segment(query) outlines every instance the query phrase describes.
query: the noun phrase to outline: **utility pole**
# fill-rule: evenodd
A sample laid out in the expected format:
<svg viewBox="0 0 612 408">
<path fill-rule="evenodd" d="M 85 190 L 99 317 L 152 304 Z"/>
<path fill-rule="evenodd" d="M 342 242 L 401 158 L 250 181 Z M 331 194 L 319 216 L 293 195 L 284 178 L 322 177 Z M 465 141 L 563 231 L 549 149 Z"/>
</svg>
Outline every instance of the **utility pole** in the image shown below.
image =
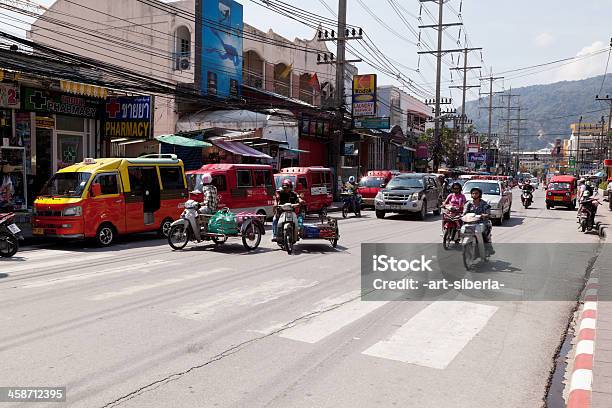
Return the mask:
<svg viewBox="0 0 612 408">
<path fill-rule="evenodd" d="M 462 90 L 462 103 L 461 107 L 460 128 L 460 136 L 465 143 L 465 131 L 464 127 L 466 123 L 467 118 L 465 113 L 466 93 L 469 88 L 480 88 L 480 84 L 474 85 L 467 85 L 467 74 L 469 70 L 476 69 L 480 69 L 482 66 L 468 66 L 468 52 L 476 50 L 482 50 L 482 48 L 467 48 L 467 47 L 463 49 L 464 57 L 464 61 L 463 68 L 456 67 L 454 68 L 450 68 L 450 70 L 463 70 L 463 84 L 460 86 L 450 86 L 450 88 L 457 88 Z"/>
<path fill-rule="evenodd" d="M 493 87 L 493 82 L 496 80 L 503 79 L 503 77 L 495 77 L 491 75 L 488 77 L 481 77 L 480 80 L 489 80 L 489 93 L 481 93 L 489 96 L 489 106 L 487 107 L 488 111 L 488 129 L 486 141 L 487 148 L 491 151 L 491 143 L 492 121 L 492 116 L 494 107 L 493 106 L 493 94 L 494 96 Z M 500 108 L 499 106 L 494 108 Z M 485 108 L 484 106 L 480 108 Z M 495 160 L 495 156 L 493 154 L 494 158 Z"/>
<path fill-rule="evenodd" d="M 511 119 L 511 110 L 519 108 L 517 107 L 512 107 L 511 104 L 512 97 L 519 97 L 520 95 L 516 94 L 512 94 L 512 90 L 511 87 L 509 93 L 500 95 L 502 99 L 502 104 L 505 97 L 509 98 L 508 99 L 507 112 L 507 118 L 501 118 L 501 120 L 506 122 L 506 129 L 505 136 L 504 140 L 500 144 L 500 148 L 504 146 L 504 157 L 508 152 L 508 157 L 505 161 L 506 165 L 509 165 L 509 159 L 511 156 L 511 150 L 512 142 L 511 144 L 510 122 L 515 119 Z"/>
<path fill-rule="evenodd" d="M 612 152 L 611 143 L 612 141 L 610 132 L 612 123 L 612 99 L 609 95 L 605 95 L 605 97 L 601 97 L 597 94 L 595 100 L 600 101 L 605 101 L 610 105 L 610 109 L 608 117 L 607 130 L 606 134 L 607 136 L 605 146 L 604 155 L 608 155 L 611 150 Z M 603 128 L 603 123 L 602 126 Z"/>
<path fill-rule="evenodd" d="M 578 127 L 576 154 L 576 167 L 577 175 L 580 176 L 581 172 L 581 161 L 579 161 L 580 149 L 580 137 L 582 124 L 583 116 L 580 116 L 579 121 Z"/>
<path fill-rule="evenodd" d="M 514 120 L 518 122 L 518 126 L 514 129 L 512 129 L 517 131 L 516 138 L 517 136 L 517 143 L 516 160 L 515 164 L 516 172 L 520 172 L 520 132 L 521 130 L 525 130 L 527 129 L 521 127 L 521 121 L 524 121 L 528 119 L 522 118 L 521 117 L 521 109 L 520 105 L 517 109 L 517 116 Z"/>
<path fill-rule="evenodd" d="M 440 164 L 441 152 L 441 133 L 439 115 L 440 117 L 441 80 L 442 58 L 443 55 L 450 52 L 458 52 L 462 49 L 444 50 L 442 48 L 443 29 L 452 26 L 459 26 L 463 23 L 443 23 L 443 12 L 445 0 L 419 0 L 420 3 L 433 2 L 438 4 L 438 20 L 437 24 L 429 25 L 420 25 L 419 28 L 432 28 L 438 30 L 437 49 L 432 51 L 421 51 L 417 54 L 435 54 L 437 59 L 436 72 L 436 85 L 435 100 L 434 115 L 435 119 L 434 134 L 434 146 L 433 169 L 436 173 Z"/>
</svg>

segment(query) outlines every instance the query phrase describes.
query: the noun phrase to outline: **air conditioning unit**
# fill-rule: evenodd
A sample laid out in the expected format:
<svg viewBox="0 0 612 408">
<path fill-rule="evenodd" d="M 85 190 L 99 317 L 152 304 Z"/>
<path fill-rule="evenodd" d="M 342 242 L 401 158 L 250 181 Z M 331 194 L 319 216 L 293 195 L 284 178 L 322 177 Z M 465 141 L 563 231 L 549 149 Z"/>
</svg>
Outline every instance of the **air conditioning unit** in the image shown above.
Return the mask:
<svg viewBox="0 0 612 408">
<path fill-rule="evenodd" d="M 177 63 L 177 68 L 180 70 L 189 70 L 191 65 L 189 57 L 179 57 Z"/>
</svg>

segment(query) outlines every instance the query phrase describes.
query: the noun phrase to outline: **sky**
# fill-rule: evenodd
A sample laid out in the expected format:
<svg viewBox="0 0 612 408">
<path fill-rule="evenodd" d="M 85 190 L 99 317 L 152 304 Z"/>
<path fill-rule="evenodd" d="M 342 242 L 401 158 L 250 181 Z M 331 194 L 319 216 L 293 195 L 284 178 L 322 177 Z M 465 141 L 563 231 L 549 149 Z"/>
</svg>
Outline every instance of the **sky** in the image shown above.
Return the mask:
<svg viewBox="0 0 612 408">
<path fill-rule="evenodd" d="M 469 47 L 483 47 L 482 53 L 475 51 L 469 54 L 468 63 L 472 66 L 484 66 L 481 70 L 471 71 L 468 84 L 479 84 L 478 76 L 492 74 L 506 78 L 495 82 L 495 91 L 530 85 L 580 79 L 603 74 L 606 67 L 607 51 L 594 56 L 588 54 L 609 48 L 612 31 L 606 19 L 610 14 L 610 0 L 449 0 L 444 9 L 444 22 L 457 22 L 459 10 L 464 24 L 461 37 L 467 32 Z M 348 0 L 347 23 L 362 27 L 375 44 L 385 55 L 401 64 L 393 68 L 432 93 L 435 79 L 435 56 L 418 57 L 417 52 L 422 49 L 413 44 L 419 41 L 390 5 L 395 2 L 403 8 L 402 14 L 406 22 L 418 32 L 418 24 L 434 24 L 434 19 L 422 10 L 422 21 L 419 21 L 420 0 Z M 244 5 L 244 21 L 266 32 L 270 28 L 287 39 L 315 37 L 313 29 L 264 8 L 252 0 L 237 0 Z M 337 0 L 283 0 L 287 3 L 328 18 L 335 18 L 325 6 L 337 12 Z M 442 96 L 451 97 L 457 102 L 460 98 L 460 90 L 448 89 L 448 85 L 461 85 L 461 80 L 456 73 L 451 74 L 448 64 L 442 67 L 443 84 Z M 357 63 L 360 73 L 379 73 L 378 83 L 401 85 L 396 79 L 385 75 L 365 63 Z M 443 48 L 462 48 L 457 45 L 458 27 L 448 27 L 443 38 Z M 519 68 L 577 56 L 585 57 L 578 60 L 547 66 L 529 71 L 506 72 Z M 422 29 L 421 40 L 434 45 L 436 30 Z M 448 54 L 444 59 L 452 66 L 458 64 L 457 55 Z M 430 2 L 425 5 L 437 19 L 437 5 Z M 478 87 L 468 93 L 468 100 L 478 98 Z M 15 32 L 14 28 L 8 26 L 0 20 L 0 29 Z M 43 5 L 49 6 L 55 0 L 32 0 Z M 381 21 L 386 24 L 388 29 L 367 12 L 364 5 Z M 489 91 L 483 86 L 482 92 Z"/>
</svg>

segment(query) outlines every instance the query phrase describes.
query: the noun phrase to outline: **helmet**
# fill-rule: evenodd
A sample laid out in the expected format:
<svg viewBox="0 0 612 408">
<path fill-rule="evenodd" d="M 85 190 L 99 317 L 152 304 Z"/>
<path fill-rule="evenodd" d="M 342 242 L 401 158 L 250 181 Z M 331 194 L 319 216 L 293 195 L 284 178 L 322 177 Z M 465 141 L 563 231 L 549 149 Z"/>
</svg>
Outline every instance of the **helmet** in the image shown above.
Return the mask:
<svg viewBox="0 0 612 408">
<path fill-rule="evenodd" d="M 587 181 L 586 182 L 586 186 L 592 187 L 590 186 L 592 186 L 592 182 L 589 180 Z"/>
<path fill-rule="evenodd" d="M 451 189 L 455 189 L 453 188 L 458 187 L 460 190 L 462 187 L 462 185 L 458 182 L 454 182 L 451 187 Z"/>
<path fill-rule="evenodd" d="M 586 190 L 583 194 L 582 196 L 583 198 L 587 198 L 591 197 L 592 194 L 590 190 Z"/>
<path fill-rule="evenodd" d="M 470 194 L 472 194 L 476 191 L 478 192 L 480 197 L 482 196 L 482 190 L 480 188 L 476 187 L 475 187 L 470 190 Z"/>
<path fill-rule="evenodd" d="M 586 179 L 583 178 L 579 179 L 579 183 L 582 184 L 586 183 L 585 182 L 585 180 Z"/>
<path fill-rule="evenodd" d="M 202 174 L 201 179 L 202 184 L 211 184 L 212 182 L 212 177 L 209 172 L 204 174 Z"/>
<path fill-rule="evenodd" d="M 350 183 L 354 183 L 355 182 L 355 178 L 354 176 L 350 176 L 348 179 L 349 184 Z"/>
<path fill-rule="evenodd" d="M 290 189 L 294 188 L 293 187 L 292 181 L 289 179 L 284 179 L 282 182 L 282 188 L 288 187 Z"/>
</svg>

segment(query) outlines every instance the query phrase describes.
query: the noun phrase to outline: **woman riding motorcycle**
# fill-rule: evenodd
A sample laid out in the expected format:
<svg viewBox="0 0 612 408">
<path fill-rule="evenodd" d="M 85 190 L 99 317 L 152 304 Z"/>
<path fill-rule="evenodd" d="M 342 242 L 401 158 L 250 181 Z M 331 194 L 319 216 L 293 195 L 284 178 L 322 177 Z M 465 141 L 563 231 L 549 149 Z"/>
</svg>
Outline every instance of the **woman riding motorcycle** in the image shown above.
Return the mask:
<svg viewBox="0 0 612 408">
<path fill-rule="evenodd" d="M 460 183 L 456 182 L 452 184 L 451 190 L 452 192 L 446 198 L 444 202 L 443 206 L 449 206 L 458 208 L 460 212 L 463 212 L 464 206 L 466 204 L 467 200 L 465 196 L 461 191 L 462 187 Z"/>
<path fill-rule="evenodd" d="M 492 225 L 489 219 L 490 211 L 490 206 L 486 201 L 482 200 L 482 189 L 475 187 L 470 190 L 470 193 L 472 200 L 467 203 L 464 209 L 464 215 L 468 213 L 473 213 L 476 215 L 481 215 L 484 228 L 482 236 L 485 246 L 485 248 L 489 255 L 495 254 L 491 241 L 491 235 Z"/>
</svg>

